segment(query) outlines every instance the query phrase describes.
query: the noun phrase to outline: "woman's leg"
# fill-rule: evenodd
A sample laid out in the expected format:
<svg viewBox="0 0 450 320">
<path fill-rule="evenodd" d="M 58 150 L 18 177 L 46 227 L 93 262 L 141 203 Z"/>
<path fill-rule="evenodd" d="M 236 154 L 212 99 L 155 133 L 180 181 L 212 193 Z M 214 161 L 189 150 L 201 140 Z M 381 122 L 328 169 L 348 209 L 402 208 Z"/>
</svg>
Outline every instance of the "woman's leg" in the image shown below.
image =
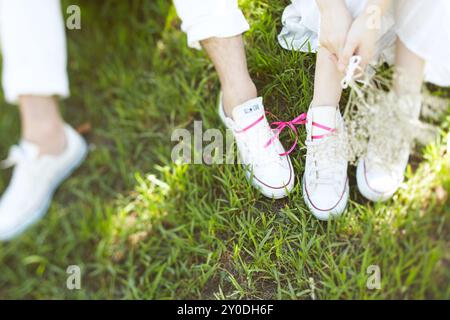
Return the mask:
<svg viewBox="0 0 450 320">
<path fill-rule="evenodd" d="M 410 151 L 410 141 L 402 139 L 402 134 L 393 134 L 391 141 L 385 138 L 381 141 L 376 134 L 369 142 L 368 149 L 365 158 L 358 163 L 357 176 L 358 187 L 361 193 L 368 199 L 376 202 L 389 200 L 398 189 L 404 178 L 404 173 L 408 163 Z M 395 74 L 393 88 L 396 98 L 396 106 L 403 117 L 415 120 L 419 119 L 421 108 L 421 91 L 424 79 L 424 60 L 407 48 L 400 38 L 397 37 L 396 48 Z M 389 161 L 389 165 L 385 164 Z"/>
<path fill-rule="evenodd" d="M 317 54 L 314 87 L 314 94 L 312 103 L 312 107 L 321 106 L 338 106 L 342 93 L 341 80 L 343 76 L 338 70 L 335 62 L 331 60 L 330 56 L 331 56 L 330 52 L 321 46 Z"/>
<path fill-rule="evenodd" d="M 313 101 L 308 112 L 307 135 L 307 151 L 303 181 L 303 196 L 307 205 L 311 211 L 318 219 L 327 220 L 334 216 L 339 216 L 345 209 L 348 199 L 347 159 L 340 151 L 340 143 L 344 129 L 342 117 L 339 113 L 339 102 L 342 94 L 341 81 L 342 75 L 338 70 L 335 62 L 331 60 L 329 51 L 324 48 L 320 48 L 317 55 Z M 329 135 L 333 131 L 336 135 Z"/>
<path fill-rule="evenodd" d="M 400 38 L 397 38 L 396 47 L 395 77 L 394 82 L 394 92 L 400 97 L 406 95 L 420 95 L 424 79 L 424 71 L 425 63 L 423 59 L 407 48 Z"/>
</svg>

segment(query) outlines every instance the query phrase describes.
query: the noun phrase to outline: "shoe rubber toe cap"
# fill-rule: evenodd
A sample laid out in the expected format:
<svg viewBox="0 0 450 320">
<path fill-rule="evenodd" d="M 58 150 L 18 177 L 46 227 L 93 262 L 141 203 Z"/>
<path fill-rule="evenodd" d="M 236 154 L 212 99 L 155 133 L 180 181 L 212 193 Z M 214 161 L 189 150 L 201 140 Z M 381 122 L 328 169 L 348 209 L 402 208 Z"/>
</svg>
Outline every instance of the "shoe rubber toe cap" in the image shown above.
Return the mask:
<svg viewBox="0 0 450 320">
<path fill-rule="evenodd" d="M 375 202 L 386 201 L 390 199 L 399 187 L 399 181 L 393 177 L 388 173 L 378 168 L 367 170 L 366 160 L 362 160 L 358 162 L 357 171 L 357 180 L 358 188 L 361 194 L 367 199 Z"/>
<path fill-rule="evenodd" d="M 272 170 L 268 170 L 267 168 L 262 172 L 256 172 L 253 174 L 247 171 L 247 177 L 251 180 L 252 184 L 260 190 L 263 195 L 269 198 L 273 198 L 278 199 L 286 197 L 289 192 L 293 190 L 295 177 L 293 169 L 290 160 L 287 168 L 275 168 Z"/>
<path fill-rule="evenodd" d="M 315 190 L 314 194 L 310 194 L 305 183 L 303 179 L 303 192 L 305 201 L 308 207 L 315 217 L 320 220 L 326 221 L 331 218 L 340 216 L 344 212 L 347 205 L 349 189 L 348 184 L 348 180 L 346 181 L 344 189 L 341 194 L 337 194 L 334 190 L 328 190 L 331 189 L 327 186 L 321 188 L 324 190 Z"/>
</svg>

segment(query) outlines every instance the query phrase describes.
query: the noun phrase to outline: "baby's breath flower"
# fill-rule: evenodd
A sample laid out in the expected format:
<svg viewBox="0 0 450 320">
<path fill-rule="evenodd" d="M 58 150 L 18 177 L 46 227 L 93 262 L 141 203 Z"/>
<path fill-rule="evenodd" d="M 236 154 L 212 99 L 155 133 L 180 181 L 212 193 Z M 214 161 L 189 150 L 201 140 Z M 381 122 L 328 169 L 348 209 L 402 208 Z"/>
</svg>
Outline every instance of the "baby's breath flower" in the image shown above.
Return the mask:
<svg viewBox="0 0 450 320">
<path fill-rule="evenodd" d="M 396 162 L 404 144 L 408 145 L 412 149 L 415 143 L 426 144 L 434 139 L 438 131 L 436 127 L 432 125 L 418 120 L 421 112 L 424 119 L 436 120 L 448 107 L 448 101 L 432 96 L 429 92 L 424 92 L 420 95 L 406 95 L 398 96 L 392 91 L 387 91 L 387 88 L 392 88 L 392 80 L 384 76 L 377 75 L 363 80 L 364 85 L 351 84 L 351 91 L 344 115 L 346 124 L 347 144 L 346 150 L 349 162 L 354 163 L 360 158 L 365 156 L 369 142 L 379 156 L 387 163 Z"/>
</svg>

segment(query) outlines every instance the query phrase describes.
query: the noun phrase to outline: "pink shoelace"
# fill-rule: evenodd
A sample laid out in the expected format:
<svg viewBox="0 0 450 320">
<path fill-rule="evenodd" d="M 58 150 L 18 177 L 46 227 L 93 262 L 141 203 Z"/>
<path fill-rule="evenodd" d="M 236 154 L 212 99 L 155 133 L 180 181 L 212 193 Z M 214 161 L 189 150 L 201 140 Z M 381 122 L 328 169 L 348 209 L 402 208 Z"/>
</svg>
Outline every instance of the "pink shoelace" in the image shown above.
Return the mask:
<svg viewBox="0 0 450 320">
<path fill-rule="evenodd" d="M 275 129 L 275 135 L 266 143 L 264 147 L 266 148 L 272 144 L 276 139 L 279 139 L 280 134 L 285 128 L 289 128 L 294 132 L 295 136 L 295 140 L 290 149 L 286 152 L 279 155 L 284 156 L 291 154 L 296 147 L 298 143 L 298 131 L 296 125 L 303 125 L 307 123 L 307 113 L 303 113 L 298 116 L 292 120 L 287 122 L 281 121 L 273 122 L 269 125 L 272 129 L 275 125 L 274 131 Z"/>
<path fill-rule="evenodd" d="M 282 131 L 287 128 L 291 129 L 295 135 L 295 140 L 289 150 L 279 155 L 284 156 L 291 154 L 294 150 L 298 144 L 298 140 L 299 136 L 298 131 L 296 126 L 301 125 L 305 125 L 307 122 L 307 113 L 303 113 L 290 121 L 278 121 L 270 123 L 270 127 L 275 130 L 275 135 L 264 145 L 264 149 L 270 146 L 274 141 L 278 139 Z M 312 126 L 320 128 L 329 132 L 323 135 L 318 135 L 312 136 L 313 141 L 314 140 L 322 139 L 337 131 L 336 129 L 330 128 L 321 124 L 316 122 L 312 122 Z M 249 130 L 255 126 L 265 118 L 265 115 L 263 115 L 254 122 L 248 126 L 238 131 L 234 131 L 237 133 L 243 133 Z M 273 115 L 269 112 L 266 112 L 266 114 Z"/>
</svg>

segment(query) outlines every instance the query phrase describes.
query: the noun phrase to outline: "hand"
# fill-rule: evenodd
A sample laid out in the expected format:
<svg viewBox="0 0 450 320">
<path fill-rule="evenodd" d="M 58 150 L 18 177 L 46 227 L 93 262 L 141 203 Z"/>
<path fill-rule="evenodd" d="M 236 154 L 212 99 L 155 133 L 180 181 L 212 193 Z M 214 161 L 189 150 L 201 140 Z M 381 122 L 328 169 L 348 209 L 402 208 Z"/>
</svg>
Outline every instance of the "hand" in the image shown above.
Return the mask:
<svg viewBox="0 0 450 320">
<path fill-rule="evenodd" d="M 362 58 L 360 66 L 363 71 L 369 62 L 370 63 L 374 57 L 377 40 L 379 39 L 379 33 L 380 31 L 374 28 L 370 28 L 367 23 L 369 18 L 367 14 L 362 14 L 355 19 L 348 33 L 346 41 L 342 53 L 339 57 L 338 66 L 339 71 L 344 72 L 352 56 L 358 55 Z"/>
<path fill-rule="evenodd" d="M 331 54 L 330 58 L 336 63 L 341 55 L 346 41 L 349 30 L 353 22 L 353 18 L 346 6 L 344 1 L 331 0 L 333 1 L 321 6 L 319 1 L 318 3 L 320 8 L 321 14 L 320 39 L 319 40 L 320 46 L 328 50 Z"/>
</svg>

